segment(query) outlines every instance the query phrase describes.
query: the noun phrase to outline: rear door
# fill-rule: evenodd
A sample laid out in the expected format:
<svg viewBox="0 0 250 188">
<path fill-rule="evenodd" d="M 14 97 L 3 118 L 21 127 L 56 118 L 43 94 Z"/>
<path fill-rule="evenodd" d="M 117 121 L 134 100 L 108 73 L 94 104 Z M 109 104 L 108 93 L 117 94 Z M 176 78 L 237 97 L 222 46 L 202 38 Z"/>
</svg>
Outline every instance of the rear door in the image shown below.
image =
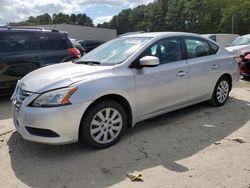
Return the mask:
<svg viewBox="0 0 250 188">
<path fill-rule="evenodd" d="M 59 63 L 73 59 L 73 57 L 71 53 L 67 51 L 67 49 L 73 47 L 68 38 L 65 34 L 61 33 L 49 32 L 46 33 L 40 32 L 38 33 L 33 33 L 32 35 L 33 41 L 35 41 L 39 46 L 42 50 L 44 54 L 43 62 L 44 62 L 43 66 Z"/>
<path fill-rule="evenodd" d="M 187 60 L 189 67 L 189 96 L 188 98 L 190 101 L 195 100 L 201 100 L 208 97 L 213 91 L 216 82 L 220 73 L 220 65 L 216 54 L 219 48 L 214 44 L 206 40 L 198 38 L 193 37 L 191 38 L 184 38 L 184 41 L 187 53 Z"/>
<path fill-rule="evenodd" d="M 38 68 L 42 62 L 43 54 L 39 48 L 32 43 L 30 36 L 28 32 L 20 32 L 16 31 L 16 32 L 10 31 L 12 32 L 1 32 L 0 35 L 0 88 L 7 88 L 15 86 L 17 80 L 21 78 L 30 72 Z"/>
</svg>

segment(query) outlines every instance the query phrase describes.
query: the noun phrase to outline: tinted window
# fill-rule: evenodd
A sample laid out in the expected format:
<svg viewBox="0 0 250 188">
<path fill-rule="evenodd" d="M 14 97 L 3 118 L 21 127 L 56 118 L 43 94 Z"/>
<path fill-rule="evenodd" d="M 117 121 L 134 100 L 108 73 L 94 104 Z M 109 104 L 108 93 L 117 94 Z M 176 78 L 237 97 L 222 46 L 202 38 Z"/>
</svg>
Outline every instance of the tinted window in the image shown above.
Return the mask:
<svg viewBox="0 0 250 188">
<path fill-rule="evenodd" d="M 219 47 L 215 44 L 211 42 L 209 42 L 210 48 L 210 54 L 212 55 L 217 53 L 219 49 Z"/>
<path fill-rule="evenodd" d="M 197 39 L 185 39 L 185 41 L 186 45 L 189 58 L 194 58 L 206 56 L 210 55 L 210 48 L 207 42 L 203 40 Z"/>
<path fill-rule="evenodd" d="M 0 53 L 11 52 L 19 52 L 31 50 L 31 43 L 28 39 L 27 35 L 24 33 L 1 33 L 0 36 Z"/>
<path fill-rule="evenodd" d="M 214 41 L 218 41 L 216 39 L 216 35 L 211 35 L 213 36 L 208 37 Z"/>
<path fill-rule="evenodd" d="M 69 42 L 67 36 L 56 34 L 36 33 L 32 35 L 34 39 L 38 44 L 42 50 L 63 50 L 68 48 L 69 46 Z"/>
<path fill-rule="evenodd" d="M 158 42 L 154 45 L 146 50 L 143 54 L 143 56 L 154 56 L 159 58 L 161 64 L 178 61 L 182 60 L 182 54 L 181 45 L 181 41 L 178 39 L 165 39 Z"/>
</svg>

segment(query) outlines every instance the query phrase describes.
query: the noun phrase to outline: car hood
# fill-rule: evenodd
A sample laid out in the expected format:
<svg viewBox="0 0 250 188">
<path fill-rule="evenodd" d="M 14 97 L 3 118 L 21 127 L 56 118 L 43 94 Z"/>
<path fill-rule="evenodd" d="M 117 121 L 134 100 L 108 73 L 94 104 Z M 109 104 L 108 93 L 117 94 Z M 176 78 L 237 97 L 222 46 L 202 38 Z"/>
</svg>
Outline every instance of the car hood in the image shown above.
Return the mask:
<svg viewBox="0 0 250 188">
<path fill-rule="evenodd" d="M 233 46 L 227 47 L 225 49 L 229 51 L 235 53 L 233 54 L 238 54 L 242 51 L 248 49 L 250 49 L 250 45 L 241 45 L 237 46 Z"/>
<path fill-rule="evenodd" d="M 99 66 L 91 65 L 77 64 L 70 62 L 66 62 L 68 63 L 64 63 L 53 65 L 38 69 L 30 73 L 23 78 L 19 81 L 18 86 L 27 91 L 40 93 L 51 90 L 59 88 L 66 87 L 76 82 L 78 82 L 87 79 L 92 75 L 98 73 L 112 69 L 112 66 Z"/>
</svg>

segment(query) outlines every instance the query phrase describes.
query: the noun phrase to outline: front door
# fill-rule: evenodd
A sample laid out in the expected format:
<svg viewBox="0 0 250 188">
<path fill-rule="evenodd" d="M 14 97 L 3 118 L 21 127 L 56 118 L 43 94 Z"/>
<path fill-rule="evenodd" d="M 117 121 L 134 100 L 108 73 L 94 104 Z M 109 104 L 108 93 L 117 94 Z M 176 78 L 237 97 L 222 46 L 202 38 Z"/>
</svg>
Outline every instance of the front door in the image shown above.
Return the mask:
<svg viewBox="0 0 250 188">
<path fill-rule="evenodd" d="M 158 57 L 160 61 L 160 65 L 153 67 L 148 67 L 138 68 L 134 69 L 134 72 L 136 84 L 136 109 L 138 118 L 142 119 L 153 114 L 159 113 L 168 109 L 176 105 L 181 105 L 187 101 L 188 91 L 188 65 L 186 61 L 187 60 L 183 60 L 182 48 L 180 39 L 176 38 L 167 38 L 157 42 L 146 50 L 144 52 L 141 57 L 150 55 Z"/>
</svg>

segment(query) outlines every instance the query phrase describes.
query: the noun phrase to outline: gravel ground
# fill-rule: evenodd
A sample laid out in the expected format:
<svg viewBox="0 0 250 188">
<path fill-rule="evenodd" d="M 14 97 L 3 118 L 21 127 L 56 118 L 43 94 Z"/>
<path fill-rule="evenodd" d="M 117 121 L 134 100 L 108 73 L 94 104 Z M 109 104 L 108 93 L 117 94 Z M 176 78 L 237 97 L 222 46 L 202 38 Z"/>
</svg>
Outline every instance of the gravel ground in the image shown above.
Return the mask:
<svg viewBox="0 0 250 188">
<path fill-rule="evenodd" d="M 225 106 L 218 108 L 211 107 L 205 103 L 199 104 L 139 123 L 134 129 L 130 129 L 119 143 L 114 146 L 104 150 L 96 150 L 75 144 L 60 146 L 52 146 L 34 143 L 23 140 L 19 134 L 14 129 L 11 118 L 11 105 L 8 97 L 0 97 L 0 187 L 33 187 L 37 188 L 50 187 L 73 187 L 92 188 L 109 187 L 118 188 L 122 187 L 129 188 L 137 187 L 142 188 L 191 187 L 213 187 L 250 188 L 250 81 L 242 81 L 231 92 L 229 100 Z M 142 172 L 144 182 L 131 182 L 125 174 L 136 170 Z M 232 139 L 240 138 L 247 143 L 241 143 Z"/>
</svg>

